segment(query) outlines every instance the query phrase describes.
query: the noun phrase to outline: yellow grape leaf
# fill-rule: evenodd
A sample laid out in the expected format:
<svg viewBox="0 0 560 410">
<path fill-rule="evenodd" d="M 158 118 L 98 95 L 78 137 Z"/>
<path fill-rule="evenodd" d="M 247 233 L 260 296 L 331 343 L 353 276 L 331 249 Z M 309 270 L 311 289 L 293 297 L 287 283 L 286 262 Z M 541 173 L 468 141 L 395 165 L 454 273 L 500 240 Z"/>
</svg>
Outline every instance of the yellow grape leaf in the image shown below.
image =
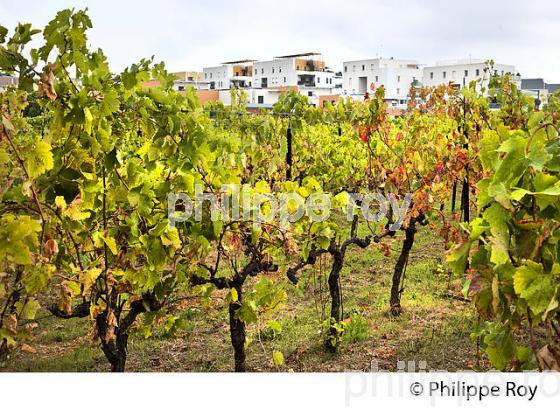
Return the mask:
<svg viewBox="0 0 560 410">
<path fill-rule="evenodd" d="M 273 354 L 273 361 L 275 365 L 279 366 L 283 364 L 284 362 L 284 357 L 281 351 L 274 351 Z"/>
<path fill-rule="evenodd" d="M 113 255 L 116 255 L 118 252 L 117 245 L 115 239 L 112 237 L 108 237 L 110 236 L 103 235 L 102 238 L 104 242 L 110 250 Z"/>
</svg>

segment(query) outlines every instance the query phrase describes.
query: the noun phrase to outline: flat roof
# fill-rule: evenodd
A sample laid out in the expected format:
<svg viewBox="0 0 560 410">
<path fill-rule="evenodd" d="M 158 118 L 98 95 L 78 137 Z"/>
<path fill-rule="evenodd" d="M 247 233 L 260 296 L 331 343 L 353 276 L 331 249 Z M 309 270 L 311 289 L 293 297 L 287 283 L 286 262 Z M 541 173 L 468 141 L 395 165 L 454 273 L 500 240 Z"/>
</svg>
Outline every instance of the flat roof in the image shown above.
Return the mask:
<svg viewBox="0 0 560 410">
<path fill-rule="evenodd" d="M 418 61 L 419 60 L 411 59 L 406 59 L 390 57 L 372 57 L 374 58 L 369 58 L 354 60 L 343 61 L 343 64 L 352 63 L 364 62 L 371 61 L 378 61 L 383 62 L 388 61 L 392 61 L 411 64 L 420 65 Z"/>
<path fill-rule="evenodd" d="M 312 56 L 321 55 L 321 53 L 315 52 L 309 52 L 305 53 L 295 54 L 279 56 L 273 57 L 276 58 L 286 58 L 299 57 Z"/>
<path fill-rule="evenodd" d="M 244 63 L 248 63 L 257 61 L 258 60 L 250 59 L 243 59 L 241 60 L 231 61 L 220 63 L 223 64 L 231 64 Z"/>
</svg>

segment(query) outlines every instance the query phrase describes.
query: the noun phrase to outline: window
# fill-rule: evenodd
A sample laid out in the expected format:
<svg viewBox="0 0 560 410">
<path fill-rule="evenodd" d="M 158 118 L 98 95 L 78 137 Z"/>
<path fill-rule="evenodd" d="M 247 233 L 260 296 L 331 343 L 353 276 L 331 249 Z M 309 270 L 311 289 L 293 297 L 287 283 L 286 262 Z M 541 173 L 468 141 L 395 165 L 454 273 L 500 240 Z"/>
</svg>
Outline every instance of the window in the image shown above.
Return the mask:
<svg viewBox="0 0 560 410">
<path fill-rule="evenodd" d="M 349 66 L 344 66 L 344 72 L 347 72 L 348 70 L 347 71 L 348 67 Z"/>
<path fill-rule="evenodd" d="M 447 78 L 446 77 L 446 71 L 443 71 L 442 75 L 443 73 L 443 79 Z"/>
<path fill-rule="evenodd" d="M 272 69 L 272 73 L 276 72 L 275 71 L 274 66 Z"/>
<path fill-rule="evenodd" d="M 504 76 L 504 70 L 502 70 L 501 73 L 502 76 Z"/>
<path fill-rule="evenodd" d="M 313 92 L 311 91 L 309 91 L 308 94 L 309 97 L 313 96 Z"/>
<path fill-rule="evenodd" d="M 261 95 L 257 97 L 258 104 L 264 104 L 264 96 Z"/>
<path fill-rule="evenodd" d="M 400 88 L 397 88 L 396 92 L 397 90 L 397 94 L 400 94 Z"/>
<path fill-rule="evenodd" d="M 352 71 L 355 72 L 356 67 L 354 64 L 353 67 Z"/>
<path fill-rule="evenodd" d="M 204 73 L 205 79 L 209 78 L 208 77 L 208 73 Z"/>
<path fill-rule="evenodd" d="M 365 71 L 365 65 L 362 65 L 362 71 Z"/>
<path fill-rule="evenodd" d="M 283 78 L 284 82 L 285 84 L 286 82 L 286 77 Z"/>
<path fill-rule="evenodd" d="M 371 64 L 371 70 L 374 70 L 374 64 Z"/>
<path fill-rule="evenodd" d="M 282 71 L 282 69 L 280 66 L 279 68 L 279 73 L 283 72 Z"/>
<path fill-rule="evenodd" d="M 317 77 L 317 83 L 320 83 L 320 77 Z"/>
<path fill-rule="evenodd" d="M 397 76 L 397 82 L 400 82 L 401 80 L 401 76 L 399 76 L 401 75 Z"/>
<path fill-rule="evenodd" d="M 378 82 L 379 80 L 379 78 L 377 74 L 375 77 L 375 82 Z"/>
<path fill-rule="evenodd" d="M 210 79 L 212 79 L 212 71 L 210 74 Z"/>
<path fill-rule="evenodd" d="M 264 68 L 261 68 L 261 74 L 264 74 Z"/>
<path fill-rule="evenodd" d="M 468 72 L 469 74 L 468 70 L 464 70 L 464 77 L 468 77 Z"/>
<path fill-rule="evenodd" d="M 476 73 L 475 71 L 477 77 L 480 76 L 480 69 L 476 69 Z"/>
<path fill-rule="evenodd" d="M 178 91 L 185 91 L 185 86 L 181 85 L 178 86 Z"/>
<path fill-rule="evenodd" d="M 432 72 L 430 72 L 430 79 L 433 79 L 434 77 L 434 73 Z"/>
</svg>

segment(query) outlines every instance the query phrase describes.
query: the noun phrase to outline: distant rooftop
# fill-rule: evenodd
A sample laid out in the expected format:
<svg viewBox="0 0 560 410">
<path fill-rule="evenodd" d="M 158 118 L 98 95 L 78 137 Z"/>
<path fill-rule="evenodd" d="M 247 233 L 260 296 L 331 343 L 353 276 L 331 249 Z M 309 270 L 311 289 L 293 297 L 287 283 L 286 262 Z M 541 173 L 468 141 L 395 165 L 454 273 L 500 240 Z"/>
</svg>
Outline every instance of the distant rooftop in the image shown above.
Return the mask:
<svg viewBox="0 0 560 410">
<path fill-rule="evenodd" d="M 546 87 L 549 93 L 552 93 L 558 90 L 560 90 L 560 84 L 546 84 Z"/>
<path fill-rule="evenodd" d="M 343 63 L 355 63 L 365 61 L 377 61 L 381 62 L 388 61 L 392 61 L 408 63 L 413 63 L 419 65 L 420 65 L 417 60 L 413 59 L 403 59 L 399 58 L 389 57 L 375 56 L 377 57 L 368 58 L 364 58 L 356 60 L 343 61 L 345 62 Z"/>
<path fill-rule="evenodd" d="M 220 63 L 224 65 L 228 64 L 232 64 L 247 63 L 255 62 L 258 60 L 250 59 L 241 59 L 243 60 L 239 60 L 226 62 Z"/>
<path fill-rule="evenodd" d="M 435 65 L 438 66 L 458 65 L 473 64 L 479 64 L 484 63 L 489 60 L 485 59 L 473 58 L 465 58 L 463 59 L 456 59 L 444 60 L 436 61 Z"/>
<path fill-rule="evenodd" d="M 319 56 L 323 54 L 316 52 L 306 52 L 308 53 L 293 54 L 291 55 L 277 56 L 273 58 L 285 58 L 302 57 L 315 56 Z"/>
<path fill-rule="evenodd" d="M 546 88 L 544 80 L 541 78 L 536 78 L 534 79 L 522 79 L 521 84 L 521 89 L 524 90 L 541 90 Z"/>
<path fill-rule="evenodd" d="M 547 90 L 550 94 L 560 89 L 560 84 L 549 84 L 545 82 L 543 78 L 536 78 L 532 79 L 521 79 L 521 89 L 524 90 Z"/>
</svg>

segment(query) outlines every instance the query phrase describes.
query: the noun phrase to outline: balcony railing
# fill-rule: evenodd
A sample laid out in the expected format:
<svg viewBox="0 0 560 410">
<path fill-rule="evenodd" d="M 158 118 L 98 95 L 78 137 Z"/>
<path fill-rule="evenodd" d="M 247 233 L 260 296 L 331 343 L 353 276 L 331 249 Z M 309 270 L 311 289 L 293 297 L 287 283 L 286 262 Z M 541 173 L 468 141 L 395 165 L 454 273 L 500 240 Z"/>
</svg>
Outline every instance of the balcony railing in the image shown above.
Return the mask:
<svg viewBox="0 0 560 410">
<path fill-rule="evenodd" d="M 298 76 L 298 80 L 297 82 L 298 86 L 311 87 L 315 87 L 316 85 L 315 79 L 315 75 L 300 75 Z"/>
<path fill-rule="evenodd" d="M 316 85 L 317 84 L 313 81 L 298 81 L 297 85 L 299 86 L 310 87 L 315 87 Z"/>
</svg>

